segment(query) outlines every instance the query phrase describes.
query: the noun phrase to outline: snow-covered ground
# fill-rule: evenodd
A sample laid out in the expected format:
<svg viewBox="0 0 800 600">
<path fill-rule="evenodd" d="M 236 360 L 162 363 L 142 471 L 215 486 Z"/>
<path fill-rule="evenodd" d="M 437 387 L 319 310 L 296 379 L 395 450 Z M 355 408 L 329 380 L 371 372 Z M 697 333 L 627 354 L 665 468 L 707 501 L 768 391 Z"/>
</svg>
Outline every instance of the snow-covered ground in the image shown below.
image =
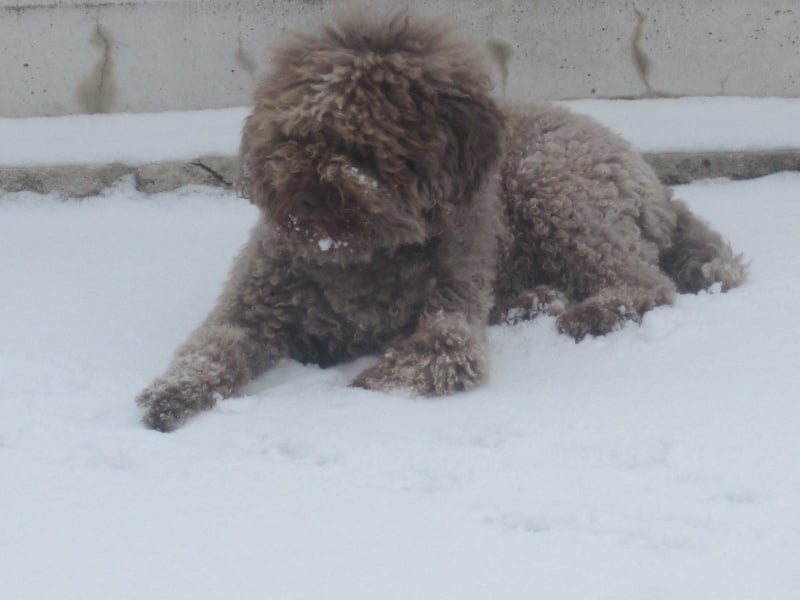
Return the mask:
<svg viewBox="0 0 800 600">
<path fill-rule="evenodd" d="M 100 196 L 79 202 L 24 193 L 0 194 L 0 599 L 77 599 L 413 599 L 796 600 L 800 593 L 800 174 L 784 173 L 749 182 L 708 181 L 678 188 L 678 192 L 752 260 L 749 282 L 728 294 L 681 296 L 676 305 L 649 312 L 642 325 L 576 344 L 555 332 L 553 318 L 490 330 L 493 364 L 491 381 L 474 392 L 430 401 L 350 389 L 346 382 L 372 359 L 325 370 L 286 361 L 231 400 L 169 435 L 142 428 L 132 397 L 165 367 L 173 350 L 211 307 L 230 263 L 256 216 L 253 208 L 228 192 L 194 187 L 155 196 L 140 195 L 129 178 Z M 54 150 L 43 144 L 31 155 L 55 163 Z"/>
<path fill-rule="evenodd" d="M 80 115 L 64 117 L 45 117 L 18 119 L 0 118 L 0 166 L 25 166 L 120 162 L 133 165 L 169 160 L 188 160 L 204 155 L 234 155 L 237 151 L 241 129 L 249 108 L 232 108 L 215 110 L 151 114 Z M 642 152 L 753 150 L 796 148 L 800 145 L 800 98 L 758 98 L 722 97 L 637 100 L 576 100 L 559 103 L 576 111 L 592 116 L 627 138 Z"/>
</svg>

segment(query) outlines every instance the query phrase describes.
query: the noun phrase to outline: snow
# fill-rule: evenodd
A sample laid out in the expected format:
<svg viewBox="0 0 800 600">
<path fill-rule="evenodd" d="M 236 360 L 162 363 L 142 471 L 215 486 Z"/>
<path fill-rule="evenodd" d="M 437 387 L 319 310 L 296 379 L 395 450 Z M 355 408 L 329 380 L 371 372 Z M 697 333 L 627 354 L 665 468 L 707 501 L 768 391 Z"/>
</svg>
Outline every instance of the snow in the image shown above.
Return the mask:
<svg viewBox="0 0 800 600">
<path fill-rule="evenodd" d="M 752 181 L 705 180 L 676 190 L 696 211 L 713 222 L 752 262 L 749 282 L 732 292 L 680 296 L 676 305 L 650 311 L 641 324 L 577 344 L 556 333 L 552 317 L 489 330 L 493 366 L 490 382 L 471 392 L 433 401 L 350 389 L 346 383 L 374 358 L 324 370 L 285 361 L 243 391 L 170 435 L 144 430 L 132 398 L 167 365 L 172 352 L 212 306 L 231 262 L 256 218 L 255 208 L 226 191 L 195 187 L 149 197 L 136 192 L 130 177 L 98 197 L 78 202 L 27 193 L 0 193 L 0 472 L 0 597 L 18 600 L 109 598 L 435 599 L 684 600 L 793 600 L 800 589 L 800 415 L 797 323 L 800 318 L 800 174 L 783 173 Z M 61 160 L 57 150 L 44 143 L 37 155 L 42 162 Z M 132 120 L 123 117 L 131 146 L 142 141 Z"/>
<path fill-rule="evenodd" d="M 0 146 L 0 166 L 36 166 L 118 162 L 133 165 L 172 160 L 188 160 L 207 155 L 235 155 L 238 149 L 242 128 L 249 109 L 239 108 L 160 113 L 80 115 L 57 117 L 0 118 L 0 137 L 5 143 Z"/>
<path fill-rule="evenodd" d="M 620 100 L 576 100 L 563 103 L 572 110 L 592 116 L 626 138 L 641 152 L 719 151 L 793 149 L 800 147 L 800 98 L 754 98 L 732 97 L 704 98 L 686 97 L 673 99 L 654 99 L 630 101 Z"/>
<path fill-rule="evenodd" d="M 118 114 L 28 118 L 22 119 L 0 118 L 0 137 L 5 143 L 0 146 L 0 166 L 30 166 L 117 162 L 135 165 L 168 160 L 189 160 L 205 155 L 234 155 L 238 149 L 240 133 L 249 108 L 240 108 L 149 114 Z M 642 152 L 748 150 L 795 148 L 800 144 L 800 98 L 742 98 L 738 97 L 690 98 L 629 100 L 577 100 L 560 103 L 576 111 L 590 115 L 624 136 Z"/>
</svg>

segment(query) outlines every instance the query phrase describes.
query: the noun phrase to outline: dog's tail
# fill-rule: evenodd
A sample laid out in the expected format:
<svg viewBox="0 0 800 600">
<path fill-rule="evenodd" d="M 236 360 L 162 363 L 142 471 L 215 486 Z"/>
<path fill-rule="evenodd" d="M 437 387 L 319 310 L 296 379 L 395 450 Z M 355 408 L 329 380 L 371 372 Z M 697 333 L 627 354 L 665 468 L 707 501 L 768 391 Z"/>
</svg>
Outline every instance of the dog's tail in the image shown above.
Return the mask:
<svg viewBox="0 0 800 600">
<path fill-rule="evenodd" d="M 693 214 L 684 201 L 672 200 L 678 216 L 671 244 L 663 249 L 660 254 L 660 267 L 673 279 L 680 293 L 693 293 L 709 288 L 715 284 L 720 284 L 723 292 L 741 284 L 746 278 L 747 267 L 741 254 L 735 256 L 729 243 L 706 223 Z"/>
</svg>

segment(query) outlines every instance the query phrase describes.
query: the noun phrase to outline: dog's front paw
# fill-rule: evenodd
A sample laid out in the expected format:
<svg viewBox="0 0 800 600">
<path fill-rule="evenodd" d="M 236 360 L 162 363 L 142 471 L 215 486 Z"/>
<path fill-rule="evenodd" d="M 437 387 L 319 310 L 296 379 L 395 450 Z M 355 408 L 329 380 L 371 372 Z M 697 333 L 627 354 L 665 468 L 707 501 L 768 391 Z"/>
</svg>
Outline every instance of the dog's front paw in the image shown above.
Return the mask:
<svg viewBox="0 0 800 600">
<path fill-rule="evenodd" d="M 551 316 L 557 316 L 563 313 L 568 303 L 566 296 L 561 292 L 548 286 L 541 285 L 517 295 L 499 300 L 491 310 L 489 316 L 489 321 L 491 325 L 501 324 L 514 325 L 520 322 L 530 320 L 540 314 L 545 314 Z"/>
<path fill-rule="evenodd" d="M 625 321 L 631 320 L 637 322 L 642 321 L 639 313 L 618 300 L 602 300 L 594 298 L 583 302 L 568 309 L 558 317 L 556 324 L 559 331 L 572 337 L 578 342 L 588 335 L 596 336 L 605 334 L 621 328 Z"/>
<path fill-rule="evenodd" d="M 143 424 L 148 428 L 163 432 L 173 431 L 182 425 L 193 415 L 214 405 L 216 398 L 207 394 L 202 394 L 192 389 L 181 389 L 179 386 L 157 381 L 138 395 L 136 399 L 136 404 L 146 409 L 142 419 Z"/>
<path fill-rule="evenodd" d="M 195 411 L 189 409 L 183 399 L 177 396 L 161 396 L 150 400 L 142 419 L 143 424 L 148 428 L 163 432 L 168 432 L 173 431 L 182 425 Z M 137 403 L 141 405 L 145 403 L 140 395 L 137 399 Z"/>
<path fill-rule="evenodd" d="M 413 389 L 413 369 L 402 361 L 398 361 L 393 352 L 388 352 L 377 364 L 364 370 L 352 380 L 349 386 L 378 391 L 388 391 L 406 388 Z"/>
<path fill-rule="evenodd" d="M 380 362 L 364 371 L 352 381 L 352 386 L 381 391 L 408 389 L 421 396 L 440 396 L 470 389 L 481 383 L 487 374 L 487 354 L 484 342 L 474 339 L 461 329 L 434 332 L 427 331 L 419 332 L 405 341 L 397 348 L 386 353 Z"/>
</svg>

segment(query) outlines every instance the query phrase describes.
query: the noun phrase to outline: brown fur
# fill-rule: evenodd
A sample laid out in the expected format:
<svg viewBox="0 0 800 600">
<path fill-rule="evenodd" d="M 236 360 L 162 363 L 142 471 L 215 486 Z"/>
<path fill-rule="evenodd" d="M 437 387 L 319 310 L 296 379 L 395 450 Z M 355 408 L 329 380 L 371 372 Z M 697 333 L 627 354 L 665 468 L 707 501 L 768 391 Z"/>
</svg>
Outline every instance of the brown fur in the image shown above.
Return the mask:
<svg viewBox="0 0 800 600">
<path fill-rule="evenodd" d="M 400 16 L 350 19 L 312 35 L 296 36 L 275 51 L 272 74 L 258 88 L 254 110 L 245 125 L 242 143 L 240 190 L 262 210 L 262 218 L 237 261 L 217 307 L 179 350 L 169 370 L 138 396 L 147 426 L 171 431 L 193 414 L 213 405 L 283 357 L 328 365 L 369 353 L 382 353 L 382 359 L 355 378 L 354 385 L 377 390 L 408 388 L 421 395 L 441 395 L 471 388 L 485 379 L 488 369 L 485 324 L 512 322 L 542 313 L 558 314 L 557 328 L 575 338 L 606 333 L 658 305 L 672 302 L 676 291 L 697 291 L 720 280 L 726 290 L 742 281 L 744 269 L 725 242 L 670 195 L 651 170 L 620 138 L 588 119 L 545 105 L 501 105 L 489 96 L 491 86 L 478 54 L 437 23 Z"/>
</svg>

